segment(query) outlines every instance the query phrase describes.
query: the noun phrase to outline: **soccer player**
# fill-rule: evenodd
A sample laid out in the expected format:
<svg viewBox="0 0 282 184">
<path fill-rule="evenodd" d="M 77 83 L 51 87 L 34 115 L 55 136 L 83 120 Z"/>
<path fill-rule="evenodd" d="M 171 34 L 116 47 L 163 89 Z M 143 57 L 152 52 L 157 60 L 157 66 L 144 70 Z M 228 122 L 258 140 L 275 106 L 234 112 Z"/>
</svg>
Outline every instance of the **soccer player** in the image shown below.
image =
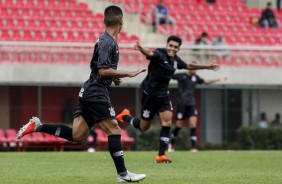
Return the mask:
<svg viewBox="0 0 282 184">
<path fill-rule="evenodd" d="M 79 105 L 75 113 L 75 116 L 72 128 L 62 124 L 42 124 L 39 118 L 34 117 L 18 131 L 17 138 L 19 139 L 25 135 L 34 132 L 42 132 L 56 136 L 74 142 L 82 142 L 87 136 L 89 131 L 95 123 L 98 123 L 100 126 L 108 136 L 108 145 L 110 154 L 113 160 L 118 174 L 117 179 L 118 182 L 139 182 L 147 176 L 144 174 L 135 174 L 128 171 L 125 166 L 122 147 L 121 146 L 121 131 L 116 120 L 116 115 L 111 103 L 109 96 L 109 88 L 113 81 L 117 86 L 122 82 L 120 78 L 129 77 L 134 77 L 140 73 L 145 71 L 147 69 L 138 69 L 135 71 L 124 71 L 116 70 L 117 68 L 119 57 L 119 49 L 116 40 L 123 26 L 123 11 L 117 6 L 111 5 L 106 8 L 104 12 L 104 23 L 106 26 L 105 32 L 103 33 L 95 44 L 94 51 L 90 66 L 91 68 L 91 73 L 89 79 L 84 84 L 79 93 Z"/>
<path fill-rule="evenodd" d="M 197 84 L 204 84 L 206 85 L 227 80 L 227 78 L 225 77 L 220 78 L 212 80 L 205 80 L 200 77 L 197 75 L 195 70 L 189 70 L 188 72 L 184 73 L 178 73 L 173 75 L 172 78 L 173 79 L 178 81 L 178 92 L 177 97 L 176 122 L 176 126 L 172 132 L 171 137 L 171 141 L 169 145 L 168 150 L 170 152 L 175 151 L 175 139 L 183 125 L 185 120 L 188 119 L 189 123 L 190 133 L 190 143 L 191 141 L 190 147 L 191 145 L 190 151 L 193 152 L 197 152 L 196 145 L 197 136 L 196 135 L 197 115 L 197 111 L 195 107 L 194 90 Z M 191 62 L 195 64 L 197 63 L 195 62 Z"/>
<path fill-rule="evenodd" d="M 217 70 L 220 66 L 214 62 L 209 65 L 199 65 L 191 63 L 187 64 L 181 59 L 176 55 L 180 48 L 182 41 L 179 37 L 173 35 L 168 37 L 166 47 L 164 48 L 158 48 L 154 51 L 149 50 L 142 47 L 137 40 L 134 46 L 134 50 L 139 50 L 150 62 L 148 68 L 148 73 L 146 77 L 143 81 L 141 85 L 143 91 L 141 113 L 141 119 L 131 116 L 128 109 L 124 109 L 117 117 L 118 123 L 128 122 L 134 127 L 142 132 L 148 130 L 151 124 L 151 121 L 156 113 L 159 115 L 161 123 L 162 129 L 161 127 L 160 137 L 159 152 L 155 159 L 156 163 L 169 163 L 172 161 L 165 155 L 165 151 L 169 142 L 170 128 L 172 124 L 172 111 L 173 109 L 169 97 L 169 93 L 168 89 L 170 80 L 176 69 L 188 69 L 186 70 L 204 69 Z"/>
</svg>

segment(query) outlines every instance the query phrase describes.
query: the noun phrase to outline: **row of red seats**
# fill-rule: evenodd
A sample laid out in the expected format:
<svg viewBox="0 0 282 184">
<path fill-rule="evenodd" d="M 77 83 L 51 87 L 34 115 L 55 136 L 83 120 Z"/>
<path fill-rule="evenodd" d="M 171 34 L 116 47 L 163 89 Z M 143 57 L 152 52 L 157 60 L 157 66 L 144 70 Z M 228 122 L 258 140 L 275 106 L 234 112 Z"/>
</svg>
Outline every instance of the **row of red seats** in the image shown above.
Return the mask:
<svg viewBox="0 0 282 184">
<path fill-rule="evenodd" d="M 24 8 L 20 9 L 16 8 L 1 8 L 1 17 L 4 18 L 13 18 L 19 19 L 23 18 L 28 19 L 67 19 L 85 19 L 100 18 L 98 17 L 94 17 L 92 11 L 90 10 L 81 10 L 69 9 L 65 10 L 43 9 L 34 9 Z"/>
<path fill-rule="evenodd" d="M 0 128 L 0 149 L 16 149 L 16 151 L 25 151 L 32 148 L 39 149 L 46 149 L 48 148 L 54 151 L 62 151 L 66 148 L 78 148 L 82 149 L 82 144 L 77 144 L 69 142 L 67 140 L 43 133 L 39 133 L 39 132 L 26 135 L 20 139 L 16 139 L 17 131 L 14 129 L 8 129 L 5 131 Z M 107 149 L 108 139 L 106 134 L 100 129 L 94 129 L 97 134 L 97 150 L 103 150 Z M 131 150 L 131 144 L 134 143 L 134 138 L 130 137 L 129 136 L 126 130 L 122 129 L 121 134 L 121 140 L 124 150 Z M 88 146 L 93 144 L 93 138 L 88 136 L 87 142 Z"/>
<path fill-rule="evenodd" d="M 56 42 L 88 42 L 92 43 L 96 42 L 100 35 L 102 35 L 104 30 L 100 29 L 93 29 L 85 30 L 87 29 L 82 29 L 78 31 L 74 30 L 66 31 L 68 30 L 60 31 L 47 31 L 43 30 L 39 31 L 27 30 L 13 30 L 9 29 L 11 30 L 0 30 L 1 40 L 6 41 L 23 41 Z M 134 35 L 128 36 L 127 36 L 125 32 L 121 32 L 123 33 L 119 35 L 118 42 L 122 43 L 131 42 L 138 40 L 138 37 Z"/>
<path fill-rule="evenodd" d="M 10 8 L 8 7 L 19 8 L 29 8 L 34 9 L 32 8 L 45 9 L 87 9 L 87 5 L 84 3 L 78 3 L 74 0 L 1 0 L 0 3 L 0 8 L 5 7 Z"/>
<path fill-rule="evenodd" d="M 62 31 L 70 31 L 68 30 L 77 31 L 89 31 L 104 30 L 104 24 L 101 22 L 97 22 L 94 18 L 94 22 L 93 20 L 83 20 L 79 21 L 75 20 L 72 21 L 68 20 L 39 20 L 13 19 L 2 19 L 0 23 L 0 30 L 16 30 L 39 31 L 43 30 Z"/>
</svg>

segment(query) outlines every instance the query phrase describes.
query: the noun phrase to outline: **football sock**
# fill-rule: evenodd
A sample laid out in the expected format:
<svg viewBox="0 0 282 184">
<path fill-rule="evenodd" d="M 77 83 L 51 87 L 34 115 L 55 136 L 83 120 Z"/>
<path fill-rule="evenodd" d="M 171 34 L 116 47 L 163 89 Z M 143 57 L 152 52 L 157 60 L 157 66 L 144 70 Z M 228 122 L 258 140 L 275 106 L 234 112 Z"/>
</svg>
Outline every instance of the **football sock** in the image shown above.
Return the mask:
<svg viewBox="0 0 282 184">
<path fill-rule="evenodd" d="M 175 139 L 177 136 L 181 128 L 177 127 L 176 126 L 172 132 L 171 137 L 171 144 L 175 145 L 173 144 L 175 144 Z"/>
<path fill-rule="evenodd" d="M 196 132 L 196 128 L 191 128 L 190 131 L 190 136 L 191 144 L 191 148 L 196 148 L 196 143 L 197 139 Z"/>
<path fill-rule="evenodd" d="M 109 151 L 114 162 L 116 167 L 117 173 L 121 176 L 125 176 L 127 173 L 127 171 L 124 163 L 123 152 L 121 145 L 121 135 L 109 135 L 108 138 L 108 143 Z"/>
<path fill-rule="evenodd" d="M 41 132 L 56 136 L 57 137 L 63 138 L 69 141 L 73 142 L 72 130 L 73 129 L 65 125 L 61 124 L 41 124 L 36 130 L 36 132 Z"/>
<path fill-rule="evenodd" d="M 169 143 L 169 139 L 170 127 L 166 127 L 162 126 L 160 134 L 160 139 L 159 152 L 159 156 L 162 155 L 166 154 L 165 153 L 166 148 L 167 150 L 167 146 Z"/>
<path fill-rule="evenodd" d="M 135 128 L 140 130 L 141 132 L 140 126 L 141 120 L 138 118 L 132 116 L 126 115 L 124 117 L 123 115 L 123 120 L 130 123 L 132 127 L 133 126 Z"/>
</svg>

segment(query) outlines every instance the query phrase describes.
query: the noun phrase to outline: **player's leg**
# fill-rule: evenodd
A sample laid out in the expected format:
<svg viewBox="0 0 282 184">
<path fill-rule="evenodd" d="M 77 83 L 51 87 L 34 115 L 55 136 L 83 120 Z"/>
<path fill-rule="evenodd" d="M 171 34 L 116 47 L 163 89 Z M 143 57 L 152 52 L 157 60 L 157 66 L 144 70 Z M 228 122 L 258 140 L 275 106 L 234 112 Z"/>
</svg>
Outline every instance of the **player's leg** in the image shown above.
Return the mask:
<svg viewBox="0 0 282 184">
<path fill-rule="evenodd" d="M 17 135 L 18 140 L 19 139 L 25 135 L 35 132 L 41 132 L 56 136 L 67 140 L 73 142 L 82 142 L 85 138 L 88 133 L 89 129 L 86 122 L 85 121 L 82 116 L 81 116 L 74 118 L 73 125 L 73 129 L 68 126 L 63 124 L 42 124 L 39 118 L 35 117 L 34 117 L 25 125 L 20 129 Z"/>
<path fill-rule="evenodd" d="M 169 163 L 172 161 L 170 160 L 169 160 L 165 154 L 165 152 L 170 141 L 169 134 L 170 134 L 170 130 L 172 123 L 172 111 L 166 110 L 167 111 L 160 112 L 159 115 L 162 127 L 161 128 L 160 137 L 159 142 L 160 140 L 159 147 L 159 151 L 158 155 L 155 160 L 156 160 L 157 163 Z"/>
<path fill-rule="evenodd" d="M 171 138 L 168 151 L 170 152 L 175 151 L 175 138 L 178 136 L 179 132 L 183 126 L 184 122 L 185 119 L 187 115 L 185 106 L 184 106 L 180 104 L 177 105 L 176 118 L 176 123 L 175 127 L 172 131 L 171 135 L 170 139 Z"/>
<path fill-rule="evenodd" d="M 179 133 L 179 132 L 183 126 L 184 122 L 184 120 L 178 120 L 180 119 L 176 120 L 175 128 L 173 129 L 171 134 L 170 137 L 170 142 L 168 150 L 168 152 L 172 152 L 175 151 L 175 140 Z"/>
<path fill-rule="evenodd" d="M 197 113 L 198 115 L 195 105 L 191 105 L 193 106 L 189 106 L 188 111 L 187 109 L 189 120 L 190 136 L 190 140 L 191 144 L 189 145 L 191 145 L 190 150 L 191 152 L 195 152 L 198 151 L 196 148 L 197 135 L 196 135 L 197 119 Z"/>
<path fill-rule="evenodd" d="M 198 151 L 196 148 L 197 135 L 196 134 L 197 121 L 197 117 L 195 116 L 191 116 L 189 119 L 190 136 L 190 143 L 191 141 L 190 146 L 191 144 L 190 150 L 191 152 L 195 152 Z"/>
<path fill-rule="evenodd" d="M 129 123 L 135 128 L 143 132 L 148 130 L 149 129 L 151 125 L 151 121 L 153 118 L 156 112 L 156 98 L 150 95 L 143 92 L 142 99 L 141 115 L 141 119 L 130 115 L 130 111 L 128 109 L 124 109 L 120 114 L 118 114 L 116 118 L 119 123 L 127 122 Z"/>
<path fill-rule="evenodd" d="M 117 180 L 119 181 L 117 182 L 135 182 L 140 181 L 146 177 L 146 175 L 144 174 L 135 174 L 127 171 L 124 161 L 123 150 L 121 144 L 121 131 L 116 120 L 114 119 L 105 119 L 99 122 L 100 126 L 108 136 L 108 143 L 109 151 L 113 160 L 114 161 L 118 176 Z"/>
</svg>

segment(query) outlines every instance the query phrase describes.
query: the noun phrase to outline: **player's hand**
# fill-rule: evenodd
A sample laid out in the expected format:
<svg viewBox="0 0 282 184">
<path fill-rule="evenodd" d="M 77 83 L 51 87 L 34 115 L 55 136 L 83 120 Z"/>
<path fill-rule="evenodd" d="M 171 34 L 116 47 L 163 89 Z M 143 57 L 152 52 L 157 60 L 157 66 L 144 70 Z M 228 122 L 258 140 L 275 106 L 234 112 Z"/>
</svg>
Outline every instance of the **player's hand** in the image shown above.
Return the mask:
<svg viewBox="0 0 282 184">
<path fill-rule="evenodd" d="M 211 64 L 207 67 L 211 70 L 212 70 L 216 71 L 220 69 L 220 65 L 215 61 L 217 60 L 212 60 Z"/>
<path fill-rule="evenodd" d="M 134 77 L 141 73 L 146 71 L 146 70 L 144 67 L 143 69 L 139 69 L 135 71 L 131 72 L 130 71 L 128 77 Z"/>
<path fill-rule="evenodd" d="M 135 41 L 135 43 L 133 49 L 136 50 L 141 50 L 141 46 L 142 47 L 139 42 L 140 41 Z"/>
<path fill-rule="evenodd" d="M 122 79 L 118 78 L 114 78 L 116 79 L 113 79 L 114 84 L 117 86 L 121 84 L 122 83 Z"/>
<path fill-rule="evenodd" d="M 220 82 L 224 82 L 225 81 L 228 79 L 226 76 L 224 76 L 220 78 Z"/>
</svg>

